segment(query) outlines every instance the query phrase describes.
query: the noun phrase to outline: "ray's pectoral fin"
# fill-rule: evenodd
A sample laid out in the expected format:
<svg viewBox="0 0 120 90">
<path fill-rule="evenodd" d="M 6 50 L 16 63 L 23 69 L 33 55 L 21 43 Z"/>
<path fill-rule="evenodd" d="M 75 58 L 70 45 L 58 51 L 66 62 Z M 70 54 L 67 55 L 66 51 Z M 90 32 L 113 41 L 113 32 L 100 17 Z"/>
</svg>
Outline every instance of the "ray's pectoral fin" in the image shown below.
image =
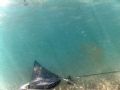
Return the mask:
<svg viewBox="0 0 120 90">
<path fill-rule="evenodd" d="M 29 88 L 32 89 L 50 89 L 54 87 L 59 84 L 61 80 L 58 75 L 55 74 L 51 72 L 42 66 L 36 61 L 34 61 L 33 73 L 32 77 L 32 81 L 30 83 Z"/>
<path fill-rule="evenodd" d="M 32 80 L 36 80 L 34 79 L 41 77 L 42 72 L 42 68 L 40 64 L 35 60 L 34 63 L 33 72 L 32 76 Z"/>
<path fill-rule="evenodd" d="M 22 85 L 19 90 L 27 90 L 29 86 L 29 83 L 25 83 L 27 84 Z"/>
<path fill-rule="evenodd" d="M 31 79 L 30 83 L 26 84 L 21 87 L 21 90 L 26 90 L 26 88 L 31 89 L 49 89 L 53 88 L 59 84 L 61 80 L 61 78 L 57 75 L 51 72 L 42 66 L 35 60 L 34 63 L 32 77 L 32 81 Z"/>
</svg>

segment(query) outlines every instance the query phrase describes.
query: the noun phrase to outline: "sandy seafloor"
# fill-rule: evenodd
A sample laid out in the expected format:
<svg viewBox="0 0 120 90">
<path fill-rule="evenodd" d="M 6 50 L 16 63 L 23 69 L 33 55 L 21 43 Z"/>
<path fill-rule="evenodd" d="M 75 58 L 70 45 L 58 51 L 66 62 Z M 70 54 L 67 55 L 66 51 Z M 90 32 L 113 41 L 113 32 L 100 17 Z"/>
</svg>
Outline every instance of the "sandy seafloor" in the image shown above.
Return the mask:
<svg viewBox="0 0 120 90">
<path fill-rule="evenodd" d="M 17 90 L 21 85 L 30 81 L 32 72 L 33 64 L 34 60 L 38 60 L 41 65 L 42 65 L 51 71 L 61 76 L 62 77 L 66 77 L 70 75 L 74 77 L 87 74 L 106 72 L 117 70 L 120 70 L 120 10 L 120 4 L 119 0 L 34 0 L 36 1 L 31 0 L 27 1 L 27 5 L 21 0 L 13 0 L 5 1 L 0 3 L 0 90 Z M 76 79 L 77 84 L 74 86 L 70 86 L 63 82 L 60 86 L 56 87 L 56 90 L 119 90 L 119 73 L 116 74 L 101 76 L 88 77 L 84 78 Z"/>
</svg>

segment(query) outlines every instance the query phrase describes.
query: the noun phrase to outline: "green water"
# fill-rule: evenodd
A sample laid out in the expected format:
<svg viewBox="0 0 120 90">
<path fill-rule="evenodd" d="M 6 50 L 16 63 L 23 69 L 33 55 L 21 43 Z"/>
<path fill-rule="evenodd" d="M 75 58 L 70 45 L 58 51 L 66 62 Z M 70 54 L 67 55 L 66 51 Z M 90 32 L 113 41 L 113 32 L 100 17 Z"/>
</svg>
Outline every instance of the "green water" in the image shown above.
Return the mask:
<svg viewBox="0 0 120 90">
<path fill-rule="evenodd" d="M 9 0 L 13 3 L 9 6 L 4 7 L 0 7 L 0 90 L 16 90 L 21 85 L 29 81 L 31 76 L 33 64 L 34 60 L 38 60 L 43 66 L 47 68 L 51 71 L 61 76 L 65 76 L 69 75 L 76 76 L 86 74 L 103 72 L 115 70 L 120 70 L 120 54 L 119 56 L 120 50 L 120 9 L 120 5 L 118 0 L 110 0 L 106 1 L 98 0 L 99 1 L 91 0 L 51 0 L 47 0 L 29 1 L 27 6 L 23 5 L 22 1 Z"/>
</svg>

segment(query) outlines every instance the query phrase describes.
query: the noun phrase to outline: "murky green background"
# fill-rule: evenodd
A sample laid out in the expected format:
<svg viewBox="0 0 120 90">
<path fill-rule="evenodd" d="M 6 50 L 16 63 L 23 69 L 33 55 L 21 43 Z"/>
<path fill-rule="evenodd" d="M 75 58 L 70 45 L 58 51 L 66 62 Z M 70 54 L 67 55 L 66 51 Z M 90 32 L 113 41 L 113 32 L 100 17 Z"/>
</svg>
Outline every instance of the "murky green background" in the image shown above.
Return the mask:
<svg viewBox="0 0 120 90">
<path fill-rule="evenodd" d="M 0 90 L 13 90 L 17 88 L 24 83 L 28 82 L 30 79 L 34 60 L 37 60 L 45 67 L 61 76 L 65 76 L 69 75 L 76 76 L 87 74 L 103 72 L 116 70 L 120 70 L 120 29 L 120 4 L 119 0 L 106 0 L 108 1 L 100 0 L 45 0 L 27 1 L 28 5 L 24 5 L 24 2 L 22 1 L 9 0 L 10 4 L 9 6 L 0 6 Z"/>
</svg>

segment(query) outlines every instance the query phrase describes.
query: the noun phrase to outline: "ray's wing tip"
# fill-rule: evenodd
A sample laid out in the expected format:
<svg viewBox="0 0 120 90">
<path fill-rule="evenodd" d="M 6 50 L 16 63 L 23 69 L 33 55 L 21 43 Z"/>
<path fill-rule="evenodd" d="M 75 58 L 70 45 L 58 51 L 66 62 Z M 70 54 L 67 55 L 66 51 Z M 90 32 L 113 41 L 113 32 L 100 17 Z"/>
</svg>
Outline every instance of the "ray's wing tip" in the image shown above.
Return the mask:
<svg viewBox="0 0 120 90">
<path fill-rule="evenodd" d="M 36 59 L 34 62 L 34 66 L 42 66 L 40 64 Z"/>
</svg>

